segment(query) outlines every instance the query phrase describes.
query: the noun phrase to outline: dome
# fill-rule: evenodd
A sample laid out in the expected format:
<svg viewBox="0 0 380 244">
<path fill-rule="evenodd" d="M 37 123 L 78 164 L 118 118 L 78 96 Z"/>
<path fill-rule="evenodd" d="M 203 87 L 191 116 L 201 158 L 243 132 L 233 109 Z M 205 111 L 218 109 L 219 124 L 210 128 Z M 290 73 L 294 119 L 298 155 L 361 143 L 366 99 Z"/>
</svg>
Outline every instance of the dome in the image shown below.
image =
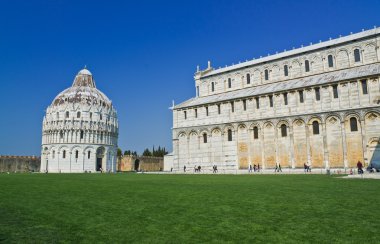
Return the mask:
<svg viewBox="0 0 380 244">
<path fill-rule="evenodd" d="M 105 107 L 110 108 L 112 107 L 112 103 L 110 99 L 103 93 L 96 88 L 95 81 L 90 71 L 85 68 L 80 70 L 74 79 L 72 86 L 66 89 L 57 95 L 53 101 L 52 106 L 60 105 L 66 103 L 80 103 L 90 105 L 97 105 Z"/>
</svg>

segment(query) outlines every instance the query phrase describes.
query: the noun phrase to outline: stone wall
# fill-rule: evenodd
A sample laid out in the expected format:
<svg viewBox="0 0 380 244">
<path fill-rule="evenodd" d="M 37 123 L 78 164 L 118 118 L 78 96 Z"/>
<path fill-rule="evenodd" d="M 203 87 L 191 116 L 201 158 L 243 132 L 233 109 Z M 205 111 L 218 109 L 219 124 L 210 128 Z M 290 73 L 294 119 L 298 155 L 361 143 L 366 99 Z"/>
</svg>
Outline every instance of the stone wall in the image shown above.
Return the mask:
<svg viewBox="0 0 380 244">
<path fill-rule="evenodd" d="M 164 161 L 163 157 L 157 157 L 141 156 L 125 155 L 118 159 L 118 171 L 122 172 L 133 171 L 145 171 L 143 172 L 152 171 L 162 171 L 164 167 Z"/>
<path fill-rule="evenodd" d="M 32 156 L 0 156 L 0 172 L 39 172 L 40 170 L 41 159 L 40 157 Z"/>
</svg>

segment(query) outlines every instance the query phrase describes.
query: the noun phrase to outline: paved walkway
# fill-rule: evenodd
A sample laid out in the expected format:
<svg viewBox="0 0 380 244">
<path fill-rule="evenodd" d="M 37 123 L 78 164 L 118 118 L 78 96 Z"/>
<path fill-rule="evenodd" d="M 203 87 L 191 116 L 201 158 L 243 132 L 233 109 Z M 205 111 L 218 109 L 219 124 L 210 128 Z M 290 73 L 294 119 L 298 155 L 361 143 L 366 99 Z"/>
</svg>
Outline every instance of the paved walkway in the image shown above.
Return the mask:
<svg viewBox="0 0 380 244">
<path fill-rule="evenodd" d="M 304 172 L 304 169 L 294 169 L 284 168 L 283 167 L 282 172 L 275 172 L 274 169 L 270 169 L 260 170 L 260 172 L 248 172 L 248 170 L 222 170 L 224 169 L 218 170 L 218 174 L 234 174 L 245 175 L 249 174 L 253 175 L 268 174 L 274 175 L 275 174 L 327 174 L 327 170 L 325 169 L 312 169 L 311 172 Z M 203 170 L 200 172 L 195 172 L 192 170 L 187 170 L 186 172 L 182 171 L 183 170 L 177 171 L 173 170 L 173 172 L 168 171 L 152 172 L 145 172 L 143 173 L 154 174 L 190 174 L 188 175 L 195 174 L 213 174 L 212 170 L 210 169 L 205 169 L 207 170 Z M 349 169 L 330 169 L 329 174 L 336 175 L 342 174 L 342 175 L 351 173 Z M 356 176 L 356 170 L 354 170 L 354 175 L 351 176 Z M 365 175 L 370 174 L 367 172 L 365 172 Z M 372 174 L 370 175 L 376 175 L 376 173 Z"/>
</svg>

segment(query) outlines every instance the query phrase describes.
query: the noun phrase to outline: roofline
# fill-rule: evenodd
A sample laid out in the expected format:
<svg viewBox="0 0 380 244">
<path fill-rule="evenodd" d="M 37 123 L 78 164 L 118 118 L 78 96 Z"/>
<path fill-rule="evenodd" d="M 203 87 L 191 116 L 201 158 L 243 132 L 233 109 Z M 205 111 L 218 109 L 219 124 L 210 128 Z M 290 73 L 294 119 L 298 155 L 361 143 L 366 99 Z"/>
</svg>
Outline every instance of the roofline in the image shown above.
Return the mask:
<svg viewBox="0 0 380 244">
<path fill-rule="evenodd" d="M 229 66 L 223 68 L 215 69 L 203 75 L 200 75 L 200 79 L 228 72 L 234 70 L 240 69 L 247 68 L 254 65 L 288 57 L 307 52 L 309 52 L 328 47 L 338 45 L 355 40 L 364 39 L 375 36 L 380 34 L 380 27 L 365 31 L 334 39 L 307 46 L 291 50 L 261 58 L 252 60 Z M 201 71 L 196 73 L 196 75 L 199 73 L 203 72 Z"/>
</svg>

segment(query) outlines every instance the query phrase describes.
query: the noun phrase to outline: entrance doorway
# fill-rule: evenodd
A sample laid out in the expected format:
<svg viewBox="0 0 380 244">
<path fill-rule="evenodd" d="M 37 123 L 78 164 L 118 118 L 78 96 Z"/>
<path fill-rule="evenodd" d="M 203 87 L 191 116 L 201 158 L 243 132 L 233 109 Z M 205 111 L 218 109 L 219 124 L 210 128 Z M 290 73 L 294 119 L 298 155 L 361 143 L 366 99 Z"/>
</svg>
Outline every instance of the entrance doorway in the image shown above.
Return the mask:
<svg viewBox="0 0 380 244">
<path fill-rule="evenodd" d="M 102 165 L 102 158 L 97 158 L 96 161 L 96 171 L 101 171 Z"/>
<path fill-rule="evenodd" d="M 375 169 L 380 170 L 380 145 L 378 141 L 376 139 L 369 144 L 369 158 L 370 166 L 373 168 L 377 168 Z"/>
<path fill-rule="evenodd" d="M 134 165 L 134 169 L 135 171 L 139 171 L 140 161 L 139 159 L 136 159 Z"/>
<path fill-rule="evenodd" d="M 102 162 L 104 157 L 105 149 L 104 147 L 99 147 L 96 152 L 96 171 L 103 171 L 108 170 L 104 168 Z"/>
</svg>

